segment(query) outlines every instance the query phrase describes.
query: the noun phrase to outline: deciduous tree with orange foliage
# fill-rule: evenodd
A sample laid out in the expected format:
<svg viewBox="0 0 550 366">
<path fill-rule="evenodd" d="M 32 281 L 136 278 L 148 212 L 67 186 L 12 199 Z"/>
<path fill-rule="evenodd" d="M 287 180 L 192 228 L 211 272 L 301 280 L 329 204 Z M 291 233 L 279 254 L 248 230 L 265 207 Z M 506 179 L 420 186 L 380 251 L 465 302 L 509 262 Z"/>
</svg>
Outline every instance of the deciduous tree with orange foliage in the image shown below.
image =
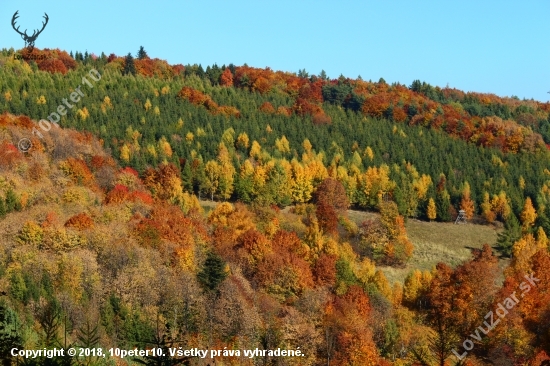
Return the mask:
<svg viewBox="0 0 550 366">
<path fill-rule="evenodd" d="M 303 259 L 304 247 L 300 240 L 295 233 L 279 230 L 272 239 L 272 252 L 266 255 L 258 264 L 257 270 L 254 278 L 272 294 L 281 300 L 290 300 L 300 295 L 304 290 L 313 286 L 313 275 L 309 263 Z"/>
<path fill-rule="evenodd" d="M 220 76 L 220 85 L 227 87 L 233 86 L 233 74 L 232 74 L 230 69 L 228 68 L 226 68 L 222 74 Z"/>
<path fill-rule="evenodd" d="M 172 164 L 161 164 L 157 169 L 149 168 L 144 173 L 143 182 L 146 187 L 153 192 L 154 196 L 160 199 L 175 202 L 180 198 L 183 193 L 183 187 L 178 169 Z"/>
<path fill-rule="evenodd" d="M 331 304 L 329 304 L 326 310 L 325 322 L 326 342 L 326 349 L 330 351 L 326 356 L 329 364 L 341 366 L 346 365 L 356 365 L 379 366 L 381 360 L 372 337 L 372 332 L 369 328 L 368 321 L 371 311 L 371 307 L 368 298 L 364 292 L 359 286 L 354 285 L 349 287 L 348 291 L 341 297 L 335 297 Z M 329 344 L 334 339 L 334 345 Z"/>
<path fill-rule="evenodd" d="M 68 220 L 66 222 L 64 226 L 67 227 L 74 228 L 78 230 L 82 230 L 86 229 L 91 228 L 95 225 L 91 217 L 85 213 L 81 213 L 74 216 L 73 216 Z"/>
<path fill-rule="evenodd" d="M 433 330 L 433 334 L 430 338 L 428 348 L 431 356 L 428 356 L 419 349 L 413 349 L 412 352 L 417 361 L 426 366 L 429 359 L 434 359 L 437 366 L 445 366 L 448 358 L 452 355 L 452 351 L 461 340 L 457 332 L 457 325 L 460 319 L 456 310 L 456 302 L 458 299 L 455 283 L 452 277 L 453 270 L 445 264 L 439 263 L 427 294 L 427 300 L 429 305 L 427 315 L 427 319 Z"/>
<path fill-rule="evenodd" d="M 316 202 L 321 203 L 332 206 L 333 209 L 339 214 L 344 214 L 348 208 L 350 203 L 348 197 L 347 197 L 345 188 L 339 180 L 330 177 L 323 180 L 320 185 L 318 185 L 316 190 L 314 196 Z"/>
<path fill-rule="evenodd" d="M 319 225 L 324 232 L 331 235 L 336 235 L 337 233 L 338 217 L 336 212 L 332 206 L 322 201 L 316 204 L 316 215 Z"/>
</svg>

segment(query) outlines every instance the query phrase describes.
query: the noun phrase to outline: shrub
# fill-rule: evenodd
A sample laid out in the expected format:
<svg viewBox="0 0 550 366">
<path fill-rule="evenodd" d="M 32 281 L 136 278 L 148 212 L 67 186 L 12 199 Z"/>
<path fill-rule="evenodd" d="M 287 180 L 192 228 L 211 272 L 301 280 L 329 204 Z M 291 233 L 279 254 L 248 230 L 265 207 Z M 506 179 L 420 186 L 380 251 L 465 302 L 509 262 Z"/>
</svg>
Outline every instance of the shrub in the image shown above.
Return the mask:
<svg viewBox="0 0 550 366">
<path fill-rule="evenodd" d="M 67 221 L 64 226 L 67 227 L 74 228 L 80 230 L 91 228 L 95 225 L 92 219 L 85 213 L 81 213 L 72 217 L 68 220 Z"/>
</svg>

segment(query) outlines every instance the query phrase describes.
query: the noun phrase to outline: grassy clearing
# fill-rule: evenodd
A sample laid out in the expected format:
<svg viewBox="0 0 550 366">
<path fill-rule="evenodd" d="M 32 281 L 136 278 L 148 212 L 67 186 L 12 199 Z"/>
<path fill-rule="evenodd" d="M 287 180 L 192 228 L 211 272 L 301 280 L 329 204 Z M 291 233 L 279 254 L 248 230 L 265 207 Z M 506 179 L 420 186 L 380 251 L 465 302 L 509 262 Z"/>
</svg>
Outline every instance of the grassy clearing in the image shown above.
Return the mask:
<svg viewBox="0 0 550 366">
<path fill-rule="evenodd" d="M 216 208 L 216 206 L 221 202 L 206 200 L 200 200 L 199 202 L 204 211 L 205 216 L 208 216 L 209 212 Z"/>
<path fill-rule="evenodd" d="M 409 219 L 406 224 L 407 233 L 415 248 L 413 256 L 405 268 L 380 267 L 390 282 L 403 282 L 408 273 L 413 269 L 430 270 L 439 262 L 444 262 L 454 267 L 471 258 L 471 250 L 482 247 L 486 243 L 494 247 L 499 229 L 485 225 L 478 225 L 469 223 L 456 225 L 452 223 L 426 222 L 413 219 Z M 348 216 L 358 224 L 367 219 L 371 219 L 378 216 L 377 213 L 348 210 Z M 500 267 L 505 267 L 506 261 L 501 259 Z"/>
</svg>

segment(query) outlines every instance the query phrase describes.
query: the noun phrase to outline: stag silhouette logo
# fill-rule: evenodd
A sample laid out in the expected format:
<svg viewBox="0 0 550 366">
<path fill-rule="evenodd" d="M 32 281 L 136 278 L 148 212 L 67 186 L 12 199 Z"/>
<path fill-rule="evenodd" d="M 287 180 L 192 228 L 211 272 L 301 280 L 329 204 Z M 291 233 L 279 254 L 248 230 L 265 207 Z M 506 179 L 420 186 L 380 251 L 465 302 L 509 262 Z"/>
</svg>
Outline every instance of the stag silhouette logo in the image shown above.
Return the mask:
<svg viewBox="0 0 550 366">
<path fill-rule="evenodd" d="M 16 27 L 16 21 L 19 16 L 17 10 L 12 18 L 12 26 L 15 31 L 20 34 L 22 38 L 25 42 L 25 46 L 31 53 L 34 48 L 34 44 L 37 38 L 45 28 L 48 22 L 49 18 L 46 12 L 44 16 L 45 22 L 42 23 L 42 29 L 38 30 L 38 29 L 34 30 L 33 34 L 29 36 L 26 29 L 24 32 L 19 31 L 19 26 Z"/>
</svg>

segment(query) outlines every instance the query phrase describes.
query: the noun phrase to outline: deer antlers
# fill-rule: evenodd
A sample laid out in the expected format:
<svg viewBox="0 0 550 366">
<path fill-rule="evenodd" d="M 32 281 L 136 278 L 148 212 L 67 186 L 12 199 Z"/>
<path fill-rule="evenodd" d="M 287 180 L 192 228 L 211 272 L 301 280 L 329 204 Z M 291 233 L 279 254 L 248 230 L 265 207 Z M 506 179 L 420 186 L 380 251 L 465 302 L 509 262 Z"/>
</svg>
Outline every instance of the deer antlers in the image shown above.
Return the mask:
<svg viewBox="0 0 550 366">
<path fill-rule="evenodd" d="M 15 31 L 20 34 L 23 39 L 25 42 L 25 46 L 28 47 L 34 48 L 34 43 L 36 40 L 38 36 L 45 28 L 48 22 L 49 18 L 47 14 L 48 13 L 45 13 L 44 18 L 45 18 L 45 22 L 41 23 L 43 24 L 42 29 L 38 30 L 34 30 L 33 34 L 31 36 L 27 35 L 27 29 L 23 32 L 19 31 L 19 27 L 18 25 L 16 29 L 16 20 L 19 16 L 17 11 L 16 11 L 12 18 L 12 26 Z"/>
</svg>

